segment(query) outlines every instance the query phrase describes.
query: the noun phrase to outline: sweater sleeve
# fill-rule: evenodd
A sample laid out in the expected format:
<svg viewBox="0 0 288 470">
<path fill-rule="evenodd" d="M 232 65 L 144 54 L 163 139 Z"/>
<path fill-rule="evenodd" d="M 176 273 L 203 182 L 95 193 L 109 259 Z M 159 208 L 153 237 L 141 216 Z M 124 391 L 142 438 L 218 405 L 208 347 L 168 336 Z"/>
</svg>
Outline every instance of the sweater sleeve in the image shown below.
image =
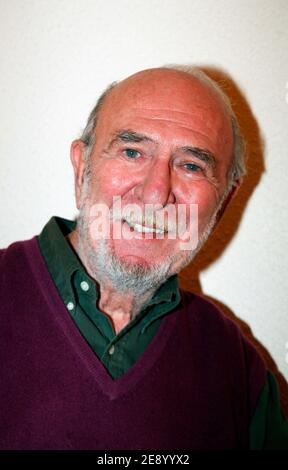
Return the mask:
<svg viewBox="0 0 288 470">
<path fill-rule="evenodd" d="M 250 437 L 250 450 L 279 449 L 284 449 L 288 450 L 288 423 L 283 416 L 280 405 L 278 386 L 277 382 L 273 374 L 268 370 L 265 382 L 258 400 L 255 411 L 250 423 L 249 437 Z"/>
</svg>

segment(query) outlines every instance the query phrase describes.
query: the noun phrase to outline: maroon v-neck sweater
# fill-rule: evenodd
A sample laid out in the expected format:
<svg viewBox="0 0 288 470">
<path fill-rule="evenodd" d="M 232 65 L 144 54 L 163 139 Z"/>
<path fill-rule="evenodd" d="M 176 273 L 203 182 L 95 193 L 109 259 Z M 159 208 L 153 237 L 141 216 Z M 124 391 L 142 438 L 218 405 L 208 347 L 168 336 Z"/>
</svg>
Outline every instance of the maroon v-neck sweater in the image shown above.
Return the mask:
<svg viewBox="0 0 288 470">
<path fill-rule="evenodd" d="M 236 325 L 229 320 L 211 303 L 199 296 L 183 292 L 181 304 L 164 318 L 156 334 L 140 359 L 119 379 L 113 380 L 81 335 L 60 297 L 47 269 L 38 246 L 37 239 L 16 243 L 0 253 L 0 362 L 0 449 L 126 449 L 130 450 L 247 448 L 249 422 L 265 379 L 265 368 L 258 354 L 242 335 Z"/>
</svg>

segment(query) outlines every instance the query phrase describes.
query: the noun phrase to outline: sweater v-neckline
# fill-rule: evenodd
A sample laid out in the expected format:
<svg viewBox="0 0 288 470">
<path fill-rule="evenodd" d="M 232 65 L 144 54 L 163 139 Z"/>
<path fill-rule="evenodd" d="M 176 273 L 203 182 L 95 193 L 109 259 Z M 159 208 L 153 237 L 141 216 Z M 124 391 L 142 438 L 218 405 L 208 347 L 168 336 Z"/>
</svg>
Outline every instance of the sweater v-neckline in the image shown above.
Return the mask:
<svg viewBox="0 0 288 470">
<path fill-rule="evenodd" d="M 173 310 L 164 317 L 156 333 L 138 360 L 123 374 L 118 379 L 113 379 L 80 332 L 76 324 L 68 312 L 66 307 L 49 273 L 39 247 L 37 237 L 33 237 L 27 244 L 26 254 L 38 283 L 41 285 L 40 290 L 43 295 L 55 322 L 57 322 L 66 338 L 71 344 L 71 350 L 80 356 L 84 366 L 88 369 L 100 390 L 112 400 L 117 398 L 127 393 L 136 386 L 153 366 L 162 353 L 174 329 L 180 311 L 173 315 Z M 181 309 L 179 304 L 177 310 Z"/>
</svg>

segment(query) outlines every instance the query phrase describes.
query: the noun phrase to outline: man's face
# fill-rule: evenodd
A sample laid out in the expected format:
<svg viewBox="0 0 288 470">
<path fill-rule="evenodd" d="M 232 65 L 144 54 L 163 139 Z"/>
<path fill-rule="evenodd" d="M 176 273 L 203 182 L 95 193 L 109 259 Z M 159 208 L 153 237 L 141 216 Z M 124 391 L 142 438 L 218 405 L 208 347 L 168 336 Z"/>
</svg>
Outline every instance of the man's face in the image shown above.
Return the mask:
<svg viewBox="0 0 288 470">
<path fill-rule="evenodd" d="M 89 194 L 85 198 L 86 209 L 100 203 L 112 208 L 114 196 L 121 198 L 122 208 L 130 204 L 137 204 L 144 211 L 147 204 L 163 207 L 185 205 L 189 210 L 190 204 L 198 204 L 198 221 L 199 239 L 205 231 L 218 207 L 227 185 L 227 174 L 231 161 L 233 138 L 230 120 L 221 103 L 214 93 L 198 81 L 181 73 L 162 70 L 154 70 L 140 73 L 122 82 L 111 91 L 104 104 L 97 123 L 95 144 L 91 156 L 91 175 L 89 185 Z M 159 239 L 154 233 L 150 236 L 138 231 L 141 224 L 151 229 L 154 223 L 143 218 L 141 222 L 132 218 L 121 222 L 124 236 L 119 239 L 110 238 L 107 242 L 107 248 L 124 265 L 136 265 L 140 267 L 160 266 L 170 258 L 169 275 L 179 271 L 190 260 L 185 251 L 180 249 L 181 241 L 179 237 L 170 239 L 169 232 Z M 100 240 L 90 240 L 90 244 L 97 251 Z M 188 209 L 186 226 L 189 222 L 190 213 Z M 129 239 L 124 235 L 129 232 Z"/>
</svg>

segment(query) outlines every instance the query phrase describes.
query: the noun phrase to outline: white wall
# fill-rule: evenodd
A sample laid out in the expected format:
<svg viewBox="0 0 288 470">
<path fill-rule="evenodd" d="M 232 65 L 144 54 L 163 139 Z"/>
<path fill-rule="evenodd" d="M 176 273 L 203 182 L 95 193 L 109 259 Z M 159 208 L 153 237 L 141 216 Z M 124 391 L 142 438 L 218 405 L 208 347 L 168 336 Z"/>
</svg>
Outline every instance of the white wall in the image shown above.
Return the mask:
<svg viewBox="0 0 288 470">
<path fill-rule="evenodd" d="M 71 219 L 75 214 L 72 172 L 69 161 L 69 145 L 83 127 L 89 112 L 97 96 L 111 81 L 122 78 L 138 70 L 168 63 L 195 63 L 214 66 L 231 75 L 249 104 L 264 141 L 265 173 L 259 178 L 262 157 L 258 149 L 259 143 L 252 127 L 250 135 L 251 160 L 249 166 L 253 178 L 250 182 L 249 199 L 243 191 L 241 199 L 247 199 L 238 228 L 219 257 L 202 272 L 200 280 L 205 293 L 220 301 L 249 325 L 257 339 L 267 348 L 283 374 L 288 378 L 288 332 L 287 309 L 288 282 L 287 213 L 288 161 L 287 157 L 288 103 L 288 9 L 286 0 L 56 0 L 0 0 L 0 110 L 1 128 L 0 147 L 1 163 L 0 191 L 1 199 L 0 245 L 4 246 L 17 239 L 24 239 L 38 233 L 51 215 L 60 215 Z M 225 244 L 225 231 L 217 236 Z M 261 179 L 253 190 L 253 179 Z M 229 228 L 227 216 L 225 224 Z"/>
</svg>

